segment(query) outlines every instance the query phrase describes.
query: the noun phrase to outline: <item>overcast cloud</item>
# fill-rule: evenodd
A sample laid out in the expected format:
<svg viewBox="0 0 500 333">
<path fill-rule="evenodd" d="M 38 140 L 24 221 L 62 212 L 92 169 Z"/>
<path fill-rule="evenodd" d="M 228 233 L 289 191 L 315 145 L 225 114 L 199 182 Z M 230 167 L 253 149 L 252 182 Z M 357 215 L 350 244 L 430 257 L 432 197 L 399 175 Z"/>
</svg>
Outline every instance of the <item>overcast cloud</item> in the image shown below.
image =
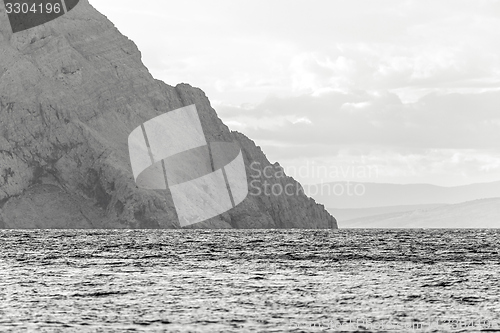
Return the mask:
<svg viewBox="0 0 500 333">
<path fill-rule="evenodd" d="M 455 185 L 500 179 L 500 1 L 402 1 L 360 1 L 302 0 L 244 1 L 222 0 L 176 2 L 147 0 L 139 4 L 135 1 L 89 0 L 92 4 L 111 19 L 123 33 L 136 42 L 143 53 L 143 60 L 155 77 L 173 85 L 185 81 L 203 89 L 223 120 L 233 129 L 244 133 L 261 145 L 271 161 L 277 161 L 292 172 L 303 165 L 312 170 L 321 166 L 336 169 L 370 168 L 378 170 L 366 178 L 346 174 L 339 178 L 309 173 L 294 176 L 305 183 L 347 179 L 404 183 L 425 182 L 443 185 Z"/>
</svg>

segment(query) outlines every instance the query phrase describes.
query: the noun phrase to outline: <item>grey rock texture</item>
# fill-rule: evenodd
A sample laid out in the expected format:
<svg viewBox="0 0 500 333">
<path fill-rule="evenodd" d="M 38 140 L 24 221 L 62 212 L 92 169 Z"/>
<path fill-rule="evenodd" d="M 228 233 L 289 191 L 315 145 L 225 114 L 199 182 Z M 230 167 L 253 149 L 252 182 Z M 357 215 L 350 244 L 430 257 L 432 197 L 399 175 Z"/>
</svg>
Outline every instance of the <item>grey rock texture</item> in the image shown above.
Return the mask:
<svg viewBox="0 0 500 333">
<path fill-rule="evenodd" d="M 180 228 L 171 197 L 160 191 L 143 190 L 136 186 L 132 176 L 128 153 L 127 140 L 130 132 L 145 121 L 185 105 L 196 104 L 208 141 L 238 141 L 243 150 L 249 181 L 253 181 L 253 192 L 239 206 L 220 216 L 191 227 L 195 228 L 337 228 L 336 221 L 323 207 L 301 193 L 290 195 L 266 195 L 256 190 L 263 182 L 300 187 L 292 178 L 278 175 L 268 179 L 255 170 L 270 167 L 280 170 L 277 164 L 271 165 L 260 148 L 242 134 L 230 131 L 218 117 L 204 93 L 184 83 L 173 87 L 154 79 L 141 61 L 141 54 L 134 43 L 120 33 L 109 20 L 94 9 L 86 0 L 82 0 L 78 6 L 63 17 L 29 30 L 13 34 L 7 20 L 4 5 L 0 2 L 0 123 L 0 228 Z"/>
</svg>

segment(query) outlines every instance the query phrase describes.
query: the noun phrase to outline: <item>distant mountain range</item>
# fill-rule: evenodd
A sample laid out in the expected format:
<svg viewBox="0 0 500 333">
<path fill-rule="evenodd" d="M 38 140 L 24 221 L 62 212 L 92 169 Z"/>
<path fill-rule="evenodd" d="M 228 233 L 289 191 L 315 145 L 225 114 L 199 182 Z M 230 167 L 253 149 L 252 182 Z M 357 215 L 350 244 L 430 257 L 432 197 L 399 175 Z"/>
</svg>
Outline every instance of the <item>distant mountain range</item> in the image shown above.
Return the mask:
<svg viewBox="0 0 500 333">
<path fill-rule="evenodd" d="M 444 187 L 427 184 L 408 184 L 406 185 L 379 183 L 340 182 L 317 185 L 303 186 L 306 192 L 315 198 L 315 200 L 327 207 L 339 209 L 352 209 L 397 206 L 447 204 L 453 204 L 480 199 L 500 197 L 500 181 L 488 183 L 482 183 L 453 187 Z"/>
<path fill-rule="evenodd" d="M 384 207 L 364 208 L 354 209 L 356 208 L 346 209 L 342 209 L 330 208 L 328 209 L 331 214 L 335 216 L 336 220 L 345 221 L 367 217 L 371 216 L 398 213 L 417 210 L 424 210 L 431 209 L 444 206 L 448 204 L 429 204 L 427 205 L 412 205 L 390 206 Z"/>
<path fill-rule="evenodd" d="M 306 193 L 310 194 L 320 203 L 324 204 L 337 219 L 340 228 L 500 228 L 500 181 L 488 183 L 481 183 L 452 187 L 444 187 L 427 184 L 409 184 L 405 185 L 377 183 L 341 182 L 316 185 L 305 187 Z"/>
<path fill-rule="evenodd" d="M 500 198 L 476 200 L 458 204 L 444 205 L 439 207 L 424 209 L 418 209 L 404 212 L 400 212 L 369 216 L 343 221 L 339 218 L 339 228 L 500 228 Z"/>
</svg>

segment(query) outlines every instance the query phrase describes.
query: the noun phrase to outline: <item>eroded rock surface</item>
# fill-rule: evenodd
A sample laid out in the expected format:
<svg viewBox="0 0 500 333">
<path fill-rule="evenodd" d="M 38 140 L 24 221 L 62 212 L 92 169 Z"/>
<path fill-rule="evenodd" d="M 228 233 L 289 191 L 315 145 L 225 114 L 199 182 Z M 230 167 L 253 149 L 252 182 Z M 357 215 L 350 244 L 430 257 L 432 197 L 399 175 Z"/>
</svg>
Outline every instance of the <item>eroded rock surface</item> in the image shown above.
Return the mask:
<svg viewBox="0 0 500 333">
<path fill-rule="evenodd" d="M 183 83 L 173 87 L 154 79 L 141 61 L 141 54 L 134 43 L 120 33 L 109 20 L 94 9 L 86 0 L 82 0 L 78 6 L 66 15 L 39 27 L 13 34 L 7 20 L 4 5 L 0 2 L 0 226 L 6 228 L 178 228 L 179 224 L 171 197 L 160 191 L 143 190 L 136 186 L 131 172 L 127 143 L 128 134 L 143 122 L 168 111 L 191 104 L 196 104 L 208 141 L 238 141 L 242 148 L 250 181 L 258 179 L 253 185 L 263 184 L 249 165 L 278 168 L 277 164 L 271 165 L 260 148 L 242 134 L 230 131 L 218 117 L 204 93 L 199 89 Z M 304 195 L 258 195 L 255 191 L 239 206 L 220 216 L 192 226 L 199 228 L 337 228 L 336 221 L 323 207 Z M 270 184 L 300 186 L 291 177 L 273 177 L 264 179 Z"/>
</svg>

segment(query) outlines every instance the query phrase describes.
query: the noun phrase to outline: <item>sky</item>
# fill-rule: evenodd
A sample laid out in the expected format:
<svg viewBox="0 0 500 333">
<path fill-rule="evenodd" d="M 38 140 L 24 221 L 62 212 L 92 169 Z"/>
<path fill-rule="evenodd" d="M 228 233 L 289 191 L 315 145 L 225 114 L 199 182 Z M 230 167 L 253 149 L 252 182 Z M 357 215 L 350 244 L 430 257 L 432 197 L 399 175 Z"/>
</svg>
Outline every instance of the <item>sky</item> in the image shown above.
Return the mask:
<svg viewBox="0 0 500 333">
<path fill-rule="evenodd" d="M 184 82 L 203 89 L 221 118 L 231 129 L 244 133 L 259 145 L 272 163 L 278 161 L 290 175 L 305 184 L 339 181 L 406 183 L 427 183 L 444 186 L 452 186 L 500 180 L 500 1 L 486 0 L 463 1 L 345 0 L 196 0 L 171 1 L 163 0 L 90 0 L 91 4 L 110 19 L 122 33 L 135 42 L 141 51 L 143 61 L 154 77 L 172 85 Z"/>
</svg>

